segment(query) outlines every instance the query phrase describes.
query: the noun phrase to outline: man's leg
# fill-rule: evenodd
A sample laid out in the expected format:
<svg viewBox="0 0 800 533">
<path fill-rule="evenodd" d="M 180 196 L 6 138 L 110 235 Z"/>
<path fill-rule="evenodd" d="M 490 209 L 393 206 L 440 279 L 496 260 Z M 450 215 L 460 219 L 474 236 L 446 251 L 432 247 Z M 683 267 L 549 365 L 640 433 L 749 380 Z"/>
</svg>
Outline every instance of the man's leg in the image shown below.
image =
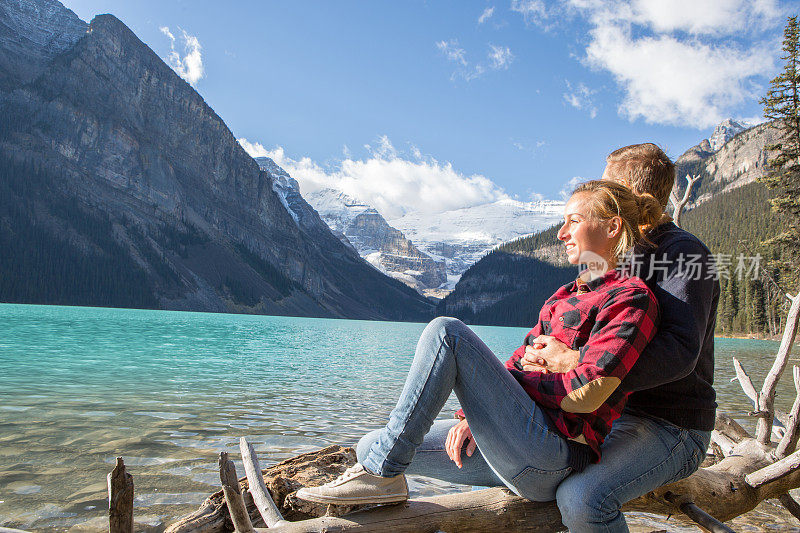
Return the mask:
<svg viewBox="0 0 800 533">
<path fill-rule="evenodd" d="M 462 451 L 462 468 L 458 468 L 448 455 L 445 446 L 448 432 L 459 420 L 453 419 L 435 421 L 430 430 L 425 436 L 406 472 L 410 474 L 420 475 L 437 479 L 451 483 L 478 486 L 504 486 L 501 481 L 486 462 L 478 448 L 471 457 L 466 456 L 465 447 Z M 357 459 L 362 463 L 370 448 L 378 439 L 381 430 L 375 430 L 363 436 L 356 447 Z"/>
<path fill-rule="evenodd" d="M 432 321 L 421 335 L 413 363 L 399 401 L 388 422 L 363 458 L 362 464 L 369 472 L 389 478 L 405 471 L 452 390 L 454 390 L 467 417 L 473 437 L 487 462 L 502 481 L 521 496 L 540 501 L 553 499 L 557 484 L 572 471 L 568 466 L 569 449 L 565 440 L 551 429 L 546 416 L 504 366 L 474 332 L 459 320 L 441 317 Z"/>
<path fill-rule="evenodd" d="M 557 501 L 564 523 L 572 533 L 593 532 L 628 532 L 624 516 L 620 510 L 623 504 L 663 485 L 687 476 L 696 470 L 704 458 L 710 437 L 710 432 L 683 429 L 656 418 L 635 416 L 626 413 L 614 422 L 612 430 L 606 438 L 601 448 L 602 456 L 599 463 L 589 465 L 583 472 L 573 474 L 564 480 L 557 489 Z"/>
</svg>

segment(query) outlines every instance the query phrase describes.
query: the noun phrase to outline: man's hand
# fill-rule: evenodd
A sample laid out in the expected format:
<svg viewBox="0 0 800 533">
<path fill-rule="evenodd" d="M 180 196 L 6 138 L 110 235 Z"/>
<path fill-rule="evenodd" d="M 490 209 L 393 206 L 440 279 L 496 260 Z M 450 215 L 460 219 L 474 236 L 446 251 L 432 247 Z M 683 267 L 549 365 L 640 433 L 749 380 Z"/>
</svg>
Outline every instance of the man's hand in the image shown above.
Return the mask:
<svg viewBox="0 0 800 533">
<path fill-rule="evenodd" d="M 458 468 L 462 468 L 461 451 L 464 442 L 468 440 L 466 451 L 467 456 L 471 457 L 477 446 L 468 425 L 467 420 L 462 420 L 451 428 L 448 434 L 445 447 L 449 457 L 454 461 Z"/>
<path fill-rule="evenodd" d="M 543 366 L 550 372 L 564 373 L 574 369 L 578 366 L 579 352 L 571 349 L 561 341 L 551 336 L 541 335 L 533 340 L 533 345 L 528 345 L 522 358 L 521 362 L 525 371 L 541 370 Z"/>
</svg>

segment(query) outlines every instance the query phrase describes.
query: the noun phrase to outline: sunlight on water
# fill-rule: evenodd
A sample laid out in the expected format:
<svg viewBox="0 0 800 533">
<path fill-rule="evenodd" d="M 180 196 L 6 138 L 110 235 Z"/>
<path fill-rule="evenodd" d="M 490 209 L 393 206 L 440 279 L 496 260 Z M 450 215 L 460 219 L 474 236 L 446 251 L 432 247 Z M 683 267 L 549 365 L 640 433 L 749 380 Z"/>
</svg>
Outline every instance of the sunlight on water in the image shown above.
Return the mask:
<svg viewBox="0 0 800 533">
<path fill-rule="evenodd" d="M 0 305 L 0 499 L 0 526 L 45 529 L 101 530 L 105 527 L 106 477 L 117 456 L 123 456 L 136 481 L 136 519 L 156 530 L 197 507 L 219 485 L 216 458 L 220 450 L 238 453 L 238 437 L 245 436 L 254 444 L 264 465 L 333 443 L 352 445 L 367 431 L 383 424 L 400 392 L 422 324 L 48 306 Z M 730 357 L 736 353 L 758 384 L 765 373 L 778 343 L 719 339 L 717 387 L 727 411 L 740 414 L 751 410 L 733 377 Z M 518 328 L 476 327 L 476 331 L 503 360 L 519 345 L 527 330 Z M 412 489 L 417 495 L 464 489 L 421 478 L 412 479 Z M 664 518 L 636 515 L 631 522 L 678 528 L 674 519 L 660 525 Z M 784 526 L 795 523 L 766 507 L 763 522 Z M 794 393 L 787 380 L 777 397 L 787 410 Z M 442 415 L 449 417 L 458 406 L 452 397 Z"/>
</svg>

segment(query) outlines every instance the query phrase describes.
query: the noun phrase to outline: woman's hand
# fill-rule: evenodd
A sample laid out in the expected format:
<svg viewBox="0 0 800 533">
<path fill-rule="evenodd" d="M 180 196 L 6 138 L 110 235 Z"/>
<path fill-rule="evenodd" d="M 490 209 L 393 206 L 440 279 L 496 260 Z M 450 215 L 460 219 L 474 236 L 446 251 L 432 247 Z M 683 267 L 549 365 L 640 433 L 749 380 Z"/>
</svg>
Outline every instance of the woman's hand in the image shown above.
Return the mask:
<svg viewBox="0 0 800 533">
<path fill-rule="evenodd" d="M 451 428 L 448 434 L 445 447 L 449 457 L 454 461 L 458 468 L 462 468 L 461 451 L 464 442 L 468 441 L 466 448 L 466 456 L 471 457 L 477 447 L 475 441 L 469 428 L 466 420 L 462 420 Z"/>
<path fill-rule="evenodd" d="M 541 335 L 533 340 L 534 346 L 526 346 L 526 351 L 521 360 L 523 366 L 523 370 L 529 370 L 528 365 L 531 366 L 530 370 L 540 370 L 539 366 L 545 366 L 549 372 L 565 373 L 575 369 L 579 362 L 580 352 L 572 350 L 560 340 L 551 336 Z"/>
</svg>

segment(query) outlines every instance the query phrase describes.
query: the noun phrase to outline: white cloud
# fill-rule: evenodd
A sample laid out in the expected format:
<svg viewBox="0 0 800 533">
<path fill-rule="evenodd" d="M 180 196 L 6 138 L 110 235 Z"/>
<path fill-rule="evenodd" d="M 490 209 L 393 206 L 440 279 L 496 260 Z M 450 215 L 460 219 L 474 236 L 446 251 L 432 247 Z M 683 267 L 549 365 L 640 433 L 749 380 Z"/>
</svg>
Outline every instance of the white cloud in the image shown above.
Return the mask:
<svg viewBox="0 0 800 533">
<path fill-rule="evenodd" d="M 512 145 L 518 150 L 523 152 L 527 152 L 531 154 L 535 157 L 539 153 L 543 147 L 547 145 L 547 142 L 543 140 L 539 140 L 533 141 L 528 139 L 522 140 L 511 138 L 510 140 Z"/>
<path fill-rule="evenodd" d="M 482 24 L 492 17 L 494 13 L 495 8 L 496 7 L 493 6 L 486 8 L 482 13 L 478 19 L 478 24 Z"/>
<path fill-rule="evenodd" d="M 549 24 L 550 14 L 543 0 L 512 0 L 511 5 L 511 11 L 520 13 L 523 17 L 527 25 L 536 25 L 549 30 Z"/>
<path fill-rule="evenodd" d="M 775 0 L 674 0 L 667 2 L 660 0 L 630 0 L 623 2 L 604 0 L 565 0 L 568 4 L 565 9 L 586 18 L 590 24 L 589 37 L 583 61 L 592 68 L 611 73 L 624 94 L 618 108 L 619 114 L 633 120 L 642 119 L 647 122 L 704 128 L 712 126 L 734 113 L 738 106 L 757 97 L 763 90 L 758 84 L 760 78 L 772 73 L 776 41 L 774 35 L 761 36 L 765 29 L 773 27 L 779 20 L 780 11 Z M 739 45 L 746 36 L 748 45 Z M 572 98 L 564 96 L 573 105 Z"/>
<path fill-rule="evenodd" d="M 748 30 L 750 25 L 754 23 L 764 27 L 773 23 L 780 17 L 780 12 L 774 0 L 716 0 L 712 1 L 684 0 L 671 0 L 667 2 L 660 0 L 633 0 L 631 7 L 631 18 L 637 23 L 650 26 L 654 31 L 661 32 L 683 31 L 694 34 L 702 34 L 723 35 Z"/>
<path fill-rule="evenodd" d="M 509 47 L 498 46 L 490 44 L 489 58 L 491 67 L 496 70 L 507 69 L 510 63 L 513 61 L 514 57 Z"/>
<path fill-rule="evenodd" d="M 529 201 L 532 202 L 540 202 L 544 200 L 545 200 L 545 198 L 543 194 L 535 192 L 530 192 L 529 195 Z"/>
<path fill-rule="evenodd" d="M 572 193 L 572 192 L 577 186 L 579 184 L 589 180 L 579 176 L 575 176 L 568 181 L 564 186 L 559 193 L 559 195 L 564 201 L 568 200 Z"/>
<path fill-rule="evenodd" d="M 266 149 L 263 145 L 257 142 L 253 143 L 249 142 L 246 138 L 239 138 L 237 140 L 242 147 L 250 156 L 254 158 L 261 157 L 270 157 L 274 159 L 272 155 L 276 151 L 271 151 Z M 282 152 L 282 148 L 280 148 L 281 154 Z"/>
<path fill-rule="evenodd" d="M 165 60 L 170 67 L 180 76 L 193 86 L 204 76 L 204 69 L 202 59 L 202 48 L 198 39 L 194 36 L 188 34 L 185 30 L 181 30 L 181 38 L 183 42 L 183 47 L 185 55 L 182 58 L 180 54 L 176 49 L 176 38 L 171 32 L 168 26 L 160 27 L 160 31 L 170 39 L 170 52 L 168 56 Z"/>
<path fill-rule="evenodd" d="M 478 62 L 471 64 L 466 57 L 466 51 L 458 46 L 458 40 L 443 41 L 443 40 L 436 43 L 437 47 L 440 51 L 448 60 L 457 64 L 457 69 L 451 74 L 451 81 L 459 77 L 469 81 L 480 77 L 490 70 L 507 70 L 515 57 L 509 47 L 490 44 L 486 62 Z"/>
<path fill-rule="evenodd" d="M 581 82 L 574 88 L 568 80 L 565 80 L 567 91 L 563 95 L 565 102 L 578 109 L 588 111 L 591 118 L 595 118 L 598 112 L 598 108 L 594 100 L 594 95 L 598 92 L 590 88 Z"/>
<path fill-rule="evenodd" d="M 239 139 L 240 145 L 254 157 L 269 156 L 299 182 L 302 194 L 307 194 L 323 188 L 336 188 L 373 206 L 387 219 L 394 219 L 414 212 L 431 214 L 511 198 L 508 194 L 491 180 L 480 174 L 466 175 L 456 170 L 450 162 L 440 162 L 430 157 L 423 157 L 420 152 L 412 147 L 411 159 L 398 152 L 387 137 L 383 135 L 374 146 L 369 145 L 370 157 L 363 159 L 345 158 L 334 168 L 324 168 L 308 157 L 294 159 L 288 156 L 282 147 L 269 150 L 259 143 L 252 143 L 244 139 Z"/>
<path fill-rule="evenodd" d="M 643 118 L 646 122 L 690 126 L 701 128 L 713 126 L 728 116 L 732 109 L 746 100 L 754 98 L 760 91 L 750 83 L 754 76 L 768 74 L 772 67 L 773 52 L 767 46 L 756 46 L 746 50 L 732 45 L 719 44 L 715 45 L 684 41 L 669 35 L 639 38 L 633 37 L 630 29 L 614 25 L 596 27 L 591 33 L 592 41 L 586 51 L 588 64 L 611 73 L 625 93 L 618 110 L 621 114 L 631 119 Z"/>
<path fill-rule="evenodd" d="M 465 57 L 466 51 L 458 46 L 457 40 L 444 41 L 443 40 L 436 43 L 437 48 L 443 53 L 448 60 L 462 65 L 466 67 L 467 63 Z"/>
</svg>

